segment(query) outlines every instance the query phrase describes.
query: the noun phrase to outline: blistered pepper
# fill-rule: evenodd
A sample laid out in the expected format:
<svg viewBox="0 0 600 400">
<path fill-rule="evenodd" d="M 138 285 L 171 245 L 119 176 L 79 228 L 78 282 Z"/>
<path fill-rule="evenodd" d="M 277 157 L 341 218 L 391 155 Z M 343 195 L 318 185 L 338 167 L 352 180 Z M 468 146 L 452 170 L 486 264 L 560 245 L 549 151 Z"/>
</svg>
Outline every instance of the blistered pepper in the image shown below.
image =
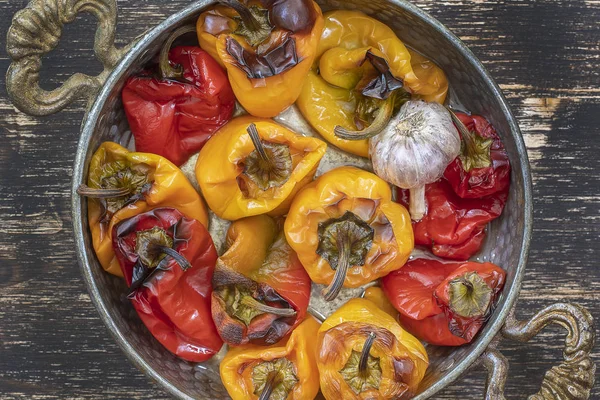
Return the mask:
<svg viewBox="0 0 600 400">
<path fill-rule="evenodd" d="M 123 107 L 133 134 L 137 151 L 157 154 L 165 157 L 178 166 L 186 162 L 190 156 L 199 151 L 214 132 L 231 119 L 235 105 L 235 97 L 226 75 L 217 62 L 206 52 L 198 47 L 186 46 L 169 49 L 174 39 L 184 33 L 195 31 L 194 27 L 186 26 L 174 32 L 166 42 L 160 55 L 159 66 L 159 74 L 146 71 L 140 75 L 129 78 L 122 92 Z"/>
<path fill-rule="evenodd" d="M 322 393 L 327 400 L 392 399 L 407 399 L 414 396 L 428 366 L 428 359 L 425 349 L 417 339 L 403 329 L 396 320 L 369 300 L 363 299 L 352 299 L 342 306 L 323 322 L 318 332 L 317 366 L 319 370 Z"/>
<path fill-rule="evenodd" d="M 202 199 L 181 171 L 165 158 L 154 154 L 131 152 L 114 142 L 103 142 L 93 156 L 90 162 L 87 185 L 83 185 L 78 188 L 79 195 L 88 197 L 88 219 L 91 232 L 93 246 L 99 262 L 106 271 L 118 276 L 123 276 L 112 246 L 112 232 L 114 225 L 123 220 L 157 207 L 170 207 L 178 209 L 188 218 L 197 220 L 205 226 L 208 226 L 208 213 Z"/>
<path fill-rule="evenodd" d="M 210 304 L 212 289 L 210 284 L 217 256 L 216 250 L 207 229 L 196 220 L 187 218 L 177 210 L 170 208 L 157 208 L 125 220 L 114 226 L 113 234 L 113 246 L 130 291 L 128 296 L 141 319 L 153 336 L 172 353 L 188 361 L 201 362 L 210 358 L 220 350 L 222 343 L 211 317 Z"/>
<path fill-rule="evenodd" d="M 220 335 L 225 342 L 232 346 L 236 346 L 249 343 L 261 345 L 269 345 L 277 342 L 291 331 L 304 319 L 310 298 L 311 282 L 296 255 L 287 243 L 279 224 L 269 216 L 261 215 L 238 220 L 231 225 L 227 233 L 228 250 L 218 259 L 213 280 L 212 315 Z"/>
<path fill-rule="evenodd" d="M 353 167 L 341 167 L 329 171 L 307 186 L 297 194 L 291 206 L 285 222 L 285 233 L 289 244 L 294 249 L 313 282 L 329 285 L 324 294 L 326 300 L 334 299 L 342 287 L 358 287 L 385 275 L 394 270 L 402 267 L 407 260 L 413 247 L 413 236 L 408 212 L 405 208 L 391 201 L 391 191 L 388 184 L 372 173 Z"/>
<path fill-rule="evenodd" d="M 442 70 L 433 63 L 417 53 L 410 51 L 387 25 L 358 11 L 337 10 L 325 13 L 325 27 L 318 46 L 315 60 L 297 101 L 297 105 L 305 118 L 327 141 L 348 152 L 365 157 L 369 155 L 368 140 L 348 140 L 337 137 L 334 132 L 336 127 L 352 130 L 367 128 L 383 129 L 393 110 L 398 108 L 412 93 L 416 98 L 443 103 L 448 89 L 448 82 Z M 390 105 L 389 113 L 378 111 Z"/>
<path fill-rule="evenodd" d="M 201 151 L 196 166 L 196 176 L 205 199 L 213 212 L 223 219 L 236 220 L 244 217 L 268 213 L 272 215 L 281 215 L 286 213 L 296 192 L 312 180 L 326 149 L 326 144 L 319 139 L 301 136 L 270 120 L 244 116 L 233 120 L 217 132 Z"/>
<path fill-rule="evenodd" d="M 382 287 L 389 300 L 400 313 L 399 318 L 401 325 L 420 339 L 432 344 L 443 346 L 457 346 L 471 342 L 474 337 L 480 330 L 491 313 L 494 303 L 503 287 L 506 274 L 501 268 L 491 263 L 463 262 L 442 262 L 431 259 L 417 259 L 409 262 L 401 270 L 393 272 L 381 280 Z"/>
<path fill-rule="evenodd" d="M 227 6 L 218 6 L 200 15 L 197 24 L 198 39 L 202 48 L 207 50 L 225 66 L 236 97 L 243 107 L 252 115 L 267 118 L 273 117 L 294 103 L 299 95 L 303 83 L 314 59 L 316 49 L 323 27 L 323 17 L 319 7 L 313 0 L 271 0 L 249 1 L 228 0 L 219 2 Z"/>
<path fill-rule="evenodd" d="M 314 400 L 319 390 L 319 376 L 316 361 L 316 336 L 320 325 L 316 320 L 309 316 L 288 336 L 277 343 L 267 347 L 249 344 L 242 346 L 230 348 L 220 364 L 221 380 L 233 400 Z"/>
<path fill-rule="evenodd" d="M 424 217 L 413 224 L 415 244 L 429 247 L 436 256 L 451 259 L 466 260 L 479 251 L 485 237 L 485 228 L 488 223 L 501 215 L 508 196 L 507 191 L 498 192 L 492 195 L 478 199 L 464 199 L 459 197 L 444 178 L 425 187 L 425 198 L 427 206 L 427 211 Z M 401 204 L 408 205 L 410 196 L 409 191 L 398 189 L 398 200 Z"/>
<path fill-rule="evenodd" d="M 461 113 L 454 113 L 453 118 L 462 138 L 461 147 L 461 154 L 445 169 L 444 176 L 450 183 L 456 194 L 462 198 L 479 198 L 492 195 L 501 192 L 508 192 L 510 181 L 510 163 L 503 144 L 494 127 L 484 118 L 480 116 Z"/>
</svg>

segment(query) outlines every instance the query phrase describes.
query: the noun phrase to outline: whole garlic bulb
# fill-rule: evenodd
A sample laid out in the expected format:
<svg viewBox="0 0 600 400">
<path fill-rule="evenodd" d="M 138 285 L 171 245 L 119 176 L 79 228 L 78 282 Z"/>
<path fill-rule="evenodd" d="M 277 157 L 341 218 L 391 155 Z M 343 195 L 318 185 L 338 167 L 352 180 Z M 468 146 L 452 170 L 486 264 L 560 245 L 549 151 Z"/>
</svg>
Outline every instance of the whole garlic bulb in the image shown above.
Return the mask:
<svg viewBox="0 0 600 400">
<path fill-rule="evenodd" d="M 426 212 L 425 197 L 425 185 L 439 179 L 450 162 L 459 155 L 461 144 L 459 133 L 454 125 L 449 112 L 442 104 L 420 101 L 408 101 L 401 108 L 397 115 L 392 118 L 386 128 L 370 139 L 370 154 L 375 172 L 383 179 L 401 188 L 410 190 L 410 202 L 409 211 L 413 220 L 420 220 Z"/>
</svg>

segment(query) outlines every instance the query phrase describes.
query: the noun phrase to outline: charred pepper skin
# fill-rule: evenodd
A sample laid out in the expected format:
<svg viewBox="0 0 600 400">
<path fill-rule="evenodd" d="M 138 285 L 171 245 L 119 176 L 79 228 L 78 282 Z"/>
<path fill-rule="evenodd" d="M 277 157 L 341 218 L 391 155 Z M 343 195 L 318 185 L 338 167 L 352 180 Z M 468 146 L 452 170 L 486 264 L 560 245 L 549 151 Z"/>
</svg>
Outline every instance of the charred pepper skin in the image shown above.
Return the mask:
<svg viewBox="0 0 600 400">
<path fill-rule="evenodd" d="M 267 30 L 258 39 L 251 33 L 238 12 L 231 8 L 219 6 L 201 14 L 197 22 L 197 32 L 200 45 L 214 56 L 226 69 L 236 97 L 243 107 L 252 115 L 265 118 L 274 117 L 294 103 L 299 96 L 302 85 L 313 62 L 323 27 L 323 16 L 320 8 L 313 0 L 268 0 L 256 1 L 239 1 L 244 7 L 257 10 L 256 15 L 268 14 L 267 22 L 262 22 L 262 28 Z"/>
<path fill-rule="evenodd" d="M 209 233 L 205 227 L 196 220 L 186 218 L 182 213 L 172 208 L 157 208 L 125 220 L 113 227 L 113 246 L 128 286 L 136 288 L 128 295 L 140 318 L 154 337 L 168 350 L 182 359 L 193 362 L 205 361 L 217 353 L 223 345 L 211 317 L 210 304 L 212 292 L 211 281 L 217 257 L 217 253 Z M 171 251 L 175 251 L 189 263 L 185 268 L 169 255 L 163 258 L 157 266 L 145 265 L 139 245 L 141 236 L 153 230 L 162 232 L 166 237 Z M 151 246 L 165 243 L 144 243 L 151 254 L 155 251 Z"/>
<path fill-rule="evenodd" d="M 198 152 L 213 134 L 217 130 L 231 119 L 235 106 L 235 96 L 226 75 L 217 62 L 206 52 L 198 47 L 188 46 L 181 46 L 170 49 L 169 60 L 172 65 L 179 65 L 183 70 L 183 78 L 179 80 L 160 78 L 147 73 L 129 78 L 122 92 L 123 106 L 132 132 L 135 138 L 136 151 L 161 155 L 178 166 L 184 164 L 190 156 Z"/>
<path fill-rule="evenodd" d="M 266 347 L 250 344 L 230 348 L 220 364 L 221 379 L 228 393 L 233 400 L 255 400 L 259 398 L 259 393 L 254 394 L 256 386 L 252 378 L 253 369 L 260 363 L 281 359 L 292 362 L 296 382 L 288 392 L 287 397 L 279 396 L 289 400 L 312 400 L 317 396 L 319 389 L 319 376 L 316 361 L 316 337 L 320 324 L 313 318 L 309 316 L 289 335 L 277 343 Z"/>
<path fill-rule="evenodd" d="M 155 208 L 162 207 L 169 207 L 176 208 L 189 219 L 194 219 L 208 227 L 208 214 L 207 209 L 200 196 L 182 172 L 176 166 L 166 159 L 155 154 L 131 152 L 114 142 L 103 142 L 93 156 L 90 163 L 87 186 L 93 189 L 104 189 L 114 184 L 115 176 L 124 171 L 140 169 L 147 185 L 134 193 L 129 194 L 122 199 L 123 206 L 113 212 L 106 207 L 106 202 L 112 199 L 88 198 L 88 220 L 91 232 L 93 246 L 99 262 L 106 271 L 117 276 L 122 276 L 122 272 L 112 247 L 112 235 L 113 227 L 121 221 Z M 124 184 L 117 180 L 117 185 Z"/>
<path fill-rule="evenodd" d="M 442 346 L 459 346 L 471 342 L 484 325 L 505 282 L 506 274 L 504 270 L 491 263 L 463 262 L 442 262 L 430 259 L 416 259 L 411 261 L 401 270 L 393 272 L 381 280 L 382 289 L 392 304 L 399 312 L 399 320 L 403 327 L 420 339 L 432 344 Z M 472 304 L 479 306 L 475 311 L 468 308 Z"/>
</svg>

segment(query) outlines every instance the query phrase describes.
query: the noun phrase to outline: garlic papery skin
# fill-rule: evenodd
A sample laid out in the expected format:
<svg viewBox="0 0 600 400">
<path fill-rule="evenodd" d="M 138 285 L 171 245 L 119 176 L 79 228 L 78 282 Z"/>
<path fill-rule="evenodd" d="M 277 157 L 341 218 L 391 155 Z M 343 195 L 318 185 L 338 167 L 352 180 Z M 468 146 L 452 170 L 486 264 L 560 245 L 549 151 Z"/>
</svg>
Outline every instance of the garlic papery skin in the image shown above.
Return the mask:
<svg viewBox="0 0 600 400">
<path fill-rule="evenodd" d="M 370 139 L 370 153 L 375 173 L 383 179 L 401 188 L 410 190 L 410 200 L 409 211 L 413 220 L 418 221 L 426 214 L 425 192 L 424 186 L 439 179 L 448 165 L 459 155 L 461 142 L 459 134 L 451 118 L 449 111 L 441 104 L 421 101 L 408 101 L 401 108 L 397 115 L 392 118 L 386 128 L 380 133 Z"/>
</svg>

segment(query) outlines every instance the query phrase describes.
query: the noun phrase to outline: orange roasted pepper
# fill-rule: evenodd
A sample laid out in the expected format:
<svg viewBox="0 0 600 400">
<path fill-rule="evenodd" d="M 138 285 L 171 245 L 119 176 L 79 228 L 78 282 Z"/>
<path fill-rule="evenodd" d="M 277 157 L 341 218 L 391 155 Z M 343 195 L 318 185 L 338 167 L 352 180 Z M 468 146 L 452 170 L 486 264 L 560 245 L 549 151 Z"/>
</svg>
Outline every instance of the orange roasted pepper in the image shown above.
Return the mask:
<svg viewBox="0 0 600 400">
<path fill-rule="evenodd" d="M 253 345 L 246 345 L 238 347 L 230 348 L 220 364 L 221 379 L 232 400 L 257 400 L 265 390 L 272 390 L 269 400 L 311 400 L 315 398 L 319 390 L 319 376 L 316 361 L 316 343 L 315 339 L 320 324 L 313 318 L 309 316 L 287 337 L 275 344 L 268 347 Z"/>
<path fill-rule="evenodd" d="M 197 22 L 197 32 L 200 45 L 226 68 L 232 88 L 239 102 L 252 115 L 267 118 L 273 117 L 294 103 L 298 97 L 303 83 L 314 60 L 316 50 L 323 27 L 323 17 L 319 7 L 313 0 L 280 0 L 244 1 L 231 0 L 223 2 L 228 6 L 220 5 L 201 14 Z"/>
<path fill-rule="evenodd" d="M 396 320 L 371 301 L 364 299 L 352 299 L 327 318 L 319 328 L 317 340 L 317 363 L 320 375 L 321 391 L 326 400 L 407 399 L 414 396 L 428 366 L 428 357 L 424 348 L 418 340 L 403 329 Z"/>
<path fill-rule="evenodd" d="M 416 98 L 443 103 L 447 94 L 448 84 L 445 74 L 439 67 L 419 54 L 407 49 L 403 43 L 387 25 L 358 11 L 338 10 L 325 13 L 325 26 L 317 49 L 315 61 L 296 103 L 304 117 L 327 141 L 348 152 L 368 158 L 368 140 L 348 140 L 337 137 L 333 130 L 337 126 L 350 130 L 362 129 L 373 122 L 377 112 L 389 96 L 393 97 L 397 107 L 412 94 Z"/>
<path fill-rule="evenodd" d="M 208 227 L 208 216 L 206 207 L 199 195 L 181 171 L 167 159 L 155 154 L 131 152 L 114 142 L 103 142 L 93 156 L 90 162 L 87 186 L 83 185 L 77 190 L 80 195 L 88 197 L 88 217 L 94 250 L 101 265 L 108 273 L 123 277 L 119 263 L 113 251 L 112 235 L 113 227 L 119 222 L 155 208 L 162 207 L 175 208 L 188 218 L 196 220 Z"/>
<path fill-rule="evenodd" d="M 391 190 L 387 183 L 372 173 L 353 167 L 341 167 L 329 171 L 307 186 L 297 194 L 291 206 L 285 222 L 285 233 L 289 244 L 294 249 L 313 282 L 330 285 L 325 295 L 326 300 L 334 299 L 342 285 L 346 287 L 358 287 L 400 268 L 406 263 L 414 244 L 410 218 L 407 209 L 391 201 Z"/>
<path fill-rule="evenodd" d="M 286 213 L 296 192 L 312 180 L 326 149 L 326 144 L 319 139 L 301 136 L 271 120 L 245 116 L 233 120 L 220 129 L 207 143 L 201 151 L 196 166 L 196 176 L 205 199 L 213 212 L 222 219 L 236 220 L 244 217 L 268 213 L 270 215 L 282 215 Z M 262 157 L 263 151 L 266 158 Z"/>
</svg>

